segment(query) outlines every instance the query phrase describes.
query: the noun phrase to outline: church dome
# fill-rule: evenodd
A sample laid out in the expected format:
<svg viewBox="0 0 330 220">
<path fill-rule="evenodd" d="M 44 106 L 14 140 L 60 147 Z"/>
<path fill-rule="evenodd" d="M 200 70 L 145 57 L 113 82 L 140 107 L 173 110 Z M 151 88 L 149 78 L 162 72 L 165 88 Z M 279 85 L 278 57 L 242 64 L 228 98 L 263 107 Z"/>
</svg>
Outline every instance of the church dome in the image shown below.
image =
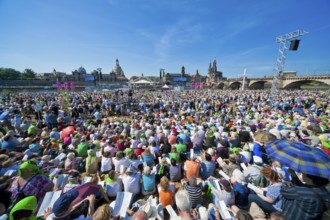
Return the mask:
<svg viewBox="0 0 330 220">
<path fill-rule="evenodd" d="M 78 72 L 81 74 L 86 74 L 87 73 L 84 67 L 83 68 L 82 66 L 78 68 Z"/>
</svg>

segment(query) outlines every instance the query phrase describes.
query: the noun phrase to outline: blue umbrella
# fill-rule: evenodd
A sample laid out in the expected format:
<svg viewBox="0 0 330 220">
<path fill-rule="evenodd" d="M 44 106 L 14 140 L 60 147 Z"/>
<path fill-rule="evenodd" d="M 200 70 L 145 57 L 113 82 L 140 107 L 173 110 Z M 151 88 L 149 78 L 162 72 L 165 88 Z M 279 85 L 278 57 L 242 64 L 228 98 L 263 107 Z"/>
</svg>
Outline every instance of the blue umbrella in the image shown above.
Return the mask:
<svg viewBox="0 0 330 220">
<path fill-rule="evenodd" d="M 300 142 L 285 140 L 277 140 L 270 143 L 265 146 L 265 149 L 269 157 L 273 159 L 278 161 L 284 165 L 289 167 L 294 170 L 301 173 L 308 174 L 325 178 L 330 179 L 330 157 L 321 150 L 317 148 L 314 148 Z"/>
</svg>

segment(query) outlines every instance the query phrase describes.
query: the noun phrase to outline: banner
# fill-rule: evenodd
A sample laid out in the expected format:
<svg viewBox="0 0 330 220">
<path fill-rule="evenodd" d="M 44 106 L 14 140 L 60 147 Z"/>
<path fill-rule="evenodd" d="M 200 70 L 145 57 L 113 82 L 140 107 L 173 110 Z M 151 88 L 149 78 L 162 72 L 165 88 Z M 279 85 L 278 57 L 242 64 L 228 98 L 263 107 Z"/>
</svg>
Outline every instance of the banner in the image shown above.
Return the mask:
<svg viewBox="0 0 330 220">
<path fill-rule="evenodd" d="M 204 86 L 202 81 L 201 83 L 200 81 L 200 89 L 203 89 L 203 85 Z"/>
<path fill-rule="evenodd" d="M 199 83 L 197 81 L 195 84 L 195 88 L 198 89 Z"/>
<path fill-rule="evenodd" d="M 68 82 L 64 82 L 64 87 L 67 91 L 68 89 L 69 85 L 68 87 Z"/>
<path fill-rule="evenodd" d="M 75 88 L 75 83 L 73 82 L 71 82 L 70 86 L 71 84 L 71 90 L 74 90 Z"/>
<path fill-rule="evenodd" d="M 195 83 L 193 81 L 191 84 L 191 88 L 194 89 Z"/>
<path fill-rule="evenodd" d="M 59 90 L 62 89 L 61 84 L 62 83 L 58 81 L 57 83 L 57 87 Z"/>
</svg>

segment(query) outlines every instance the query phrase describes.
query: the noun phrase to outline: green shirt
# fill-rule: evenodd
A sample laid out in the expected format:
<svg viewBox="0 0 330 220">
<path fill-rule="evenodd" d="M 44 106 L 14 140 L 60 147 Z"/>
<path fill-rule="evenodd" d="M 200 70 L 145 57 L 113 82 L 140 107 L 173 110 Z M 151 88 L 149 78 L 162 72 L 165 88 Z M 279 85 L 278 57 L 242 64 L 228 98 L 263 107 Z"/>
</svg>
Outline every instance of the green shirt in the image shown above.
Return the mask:
<svg viewBox="0 0 330 220">
<path fill-rule="evenodd" d="M 34 135 L 36 132 L 36 127 L 33 125 L 31 125 L 28 129 L 28 135 Z"/>
<path fill-rule="evenodd" d="M 180 155 L 177 153 L 170 153 L 170 159 L 175 159 L 177 163 L 180 161 Z"/>
<path fill-rule="evenodd" d="M 82 143 L 78 145 L 77 148 L 78 157 L 86 157 L 88 156 L 87 152 L 88 150 L 89 144 L 85 143 Z"/>
<path fill-rule="evenodd" d="M 186 152 L 186 148 L 187 148 L 185 144 L 176 144 L 175 147 L 176 147 L 176 151 L 179 153 L 183 153 Z"/>
</svg>

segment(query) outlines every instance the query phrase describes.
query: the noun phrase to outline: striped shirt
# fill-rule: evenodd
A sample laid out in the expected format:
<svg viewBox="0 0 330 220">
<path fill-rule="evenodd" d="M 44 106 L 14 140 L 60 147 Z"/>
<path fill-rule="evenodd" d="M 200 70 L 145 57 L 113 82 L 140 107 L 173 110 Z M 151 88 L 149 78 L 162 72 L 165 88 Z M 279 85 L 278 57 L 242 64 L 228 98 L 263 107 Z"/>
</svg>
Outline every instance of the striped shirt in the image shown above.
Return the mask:
<svg viewBox="0 0 330 220">
<path fill-rule="evenodd" d="M 299 186 L 290 187 L 284 186 L 280 191 L 282 198 L 282 205 L 283 213 L 286 219 L 293 220 L 304 220 L 321 219 L 320 216 L 325 209 L 325 204 L 330 205 L 330 193 L 324 188 L 317 187 Z"/>
<path fill-rule="evenodd" d="M 195 208 L 197 204 L 201 204 L 202 194 L 202 183 L 200 183 L 195 186 L 191 186 L 187 183 L 184 183 L 183 186 L 188 192 L 192 203 L 192 208 Z"/>
</svg>

